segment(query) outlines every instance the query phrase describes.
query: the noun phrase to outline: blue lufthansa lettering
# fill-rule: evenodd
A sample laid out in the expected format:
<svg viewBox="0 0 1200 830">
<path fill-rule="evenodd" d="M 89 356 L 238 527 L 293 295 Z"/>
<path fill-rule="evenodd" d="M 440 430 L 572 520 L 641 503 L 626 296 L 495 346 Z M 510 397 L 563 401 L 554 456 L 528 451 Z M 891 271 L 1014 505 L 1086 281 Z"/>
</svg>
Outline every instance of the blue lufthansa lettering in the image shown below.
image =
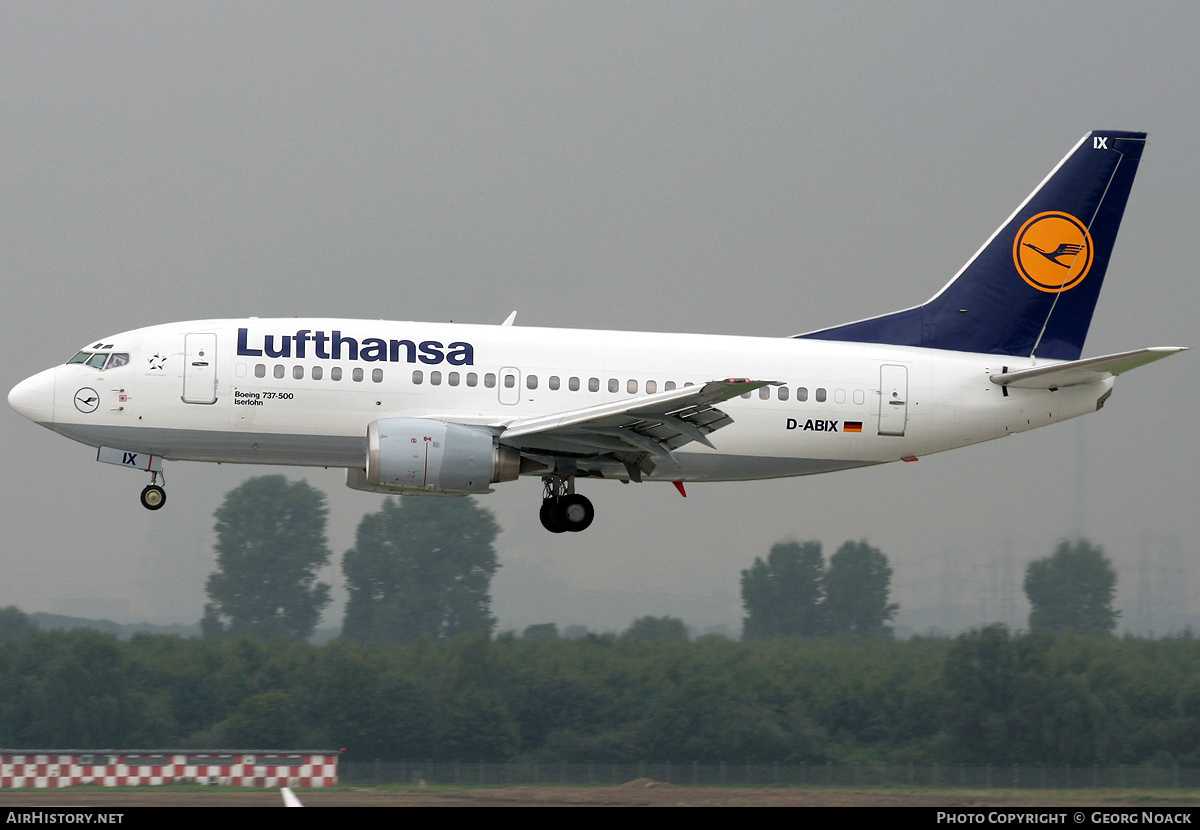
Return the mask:
<svg viewBox="0 0 1200 830">
<path fill-rule="evenodd" d="M 362 345 L 359 353 L 362 360 L 367 361 L 386 361 L 388 357 L 387 350 L 387 345 L 384 340 L 377 338 L 367 338 L 362 341 Z"/>
<path fill-rule="evenodd" d="M 266 335 L 264 342 L 264 348 L 266 356 L 277 358 L 291 356 L 291 338 L 286 336 L 281 337 L 281 344 L 277 350 L 274 345 L 275 336 L 271 335 Z"/>
<path fill-rule="evenodd" d="M 445 358 L 441 350 L 442 344 L 436 341 L 423 341 L 420 345 L 420 360 L 427 364 L 434 364 L 441 363 Z"/>
<path fill-rule="evenodd" d="M 348 355 L 347 359 L 355 361 L 358 357 L 358 343 L 355 339 L 348 337 L 342 337 L 340 330 L 333 330 L 332 335 L 333 345 L 332 358 L 336 360 L 341 359 L 341 350 L 344 343 L 348 348 Z"/>
<path fill-rule="evenodd" d="M 470 343 L 462 342 L 454 342 L 449 344 L 450 351 L 447 355 L 447 361 L 453 365 L 473 365 L 473 347 Z"/>
<path fill-rule="evenodd" d="M 400 362 L 399 352 L 402 346 L 406 348 L 407 360 L 408 363 L 416 362 L 416 344 L 410 340 L 391 340 L 389 344 L 390 348 L 390 360 L 393 362 Z"/>
<path fill-rule="evenodd" d="M 237 354 L 243 356 L 262 356 L 262 349 L 250 349 L 247 344 L 248 330 L 245 328 L 239 328 L 238 333 L 238 345 Z"/>
<path fill-rule="evenodd" d="M 295 349 L 295 354 L 296 358 L 305 358 L 305 341 L 309 338 L 310 330 L 305 330 L 297 331 L 294 339 Z"/>
<path fill-rule="evenodd" d="M 361 340 L 345 335 L 338 329 L 329 333 L 302 329 L 291 335 L 265 334 L 252 347 L 248 328 L 238 328 L 237 351 L 238 356 L 284 358 L 306 358 L 306 343 L 312 343 L 316 358 L 323 360 L 361 360 L 369 362 L 419 362 L 431 365 L 446 363 L 458 366 L 474 365 L 474 346 L 467 342 L 457 341 L 445 346 L 439 341 L 387 340 L 370 336 Z"/>
</svg>

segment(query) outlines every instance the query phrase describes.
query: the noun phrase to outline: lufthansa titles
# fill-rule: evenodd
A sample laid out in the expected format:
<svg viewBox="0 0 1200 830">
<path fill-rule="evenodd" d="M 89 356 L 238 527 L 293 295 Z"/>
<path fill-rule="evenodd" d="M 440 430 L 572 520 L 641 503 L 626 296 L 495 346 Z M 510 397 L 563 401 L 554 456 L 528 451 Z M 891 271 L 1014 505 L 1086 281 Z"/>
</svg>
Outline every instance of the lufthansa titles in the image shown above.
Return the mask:
<svg viewBox="0 0 1200 830">
<path fill-rule="evenodd" d="M 339 329 L 329 332 L 302 329 L 288 335 L 269 334 L 251 337 L 248 328 L 238 328 L 237 352 L 238 356 L 281 358 L 298 358 L 313 357 L 324 360 L 346 360 L 350 361 L 423 363 L 431 365 L 446 363 L 457 366 L 474 365 L 473 345 L 466 342 L 454 342 L 447 344 L 432 340 L 420 341 L 371 337 L 360 339 L 343 335 Z"/>
</svg>

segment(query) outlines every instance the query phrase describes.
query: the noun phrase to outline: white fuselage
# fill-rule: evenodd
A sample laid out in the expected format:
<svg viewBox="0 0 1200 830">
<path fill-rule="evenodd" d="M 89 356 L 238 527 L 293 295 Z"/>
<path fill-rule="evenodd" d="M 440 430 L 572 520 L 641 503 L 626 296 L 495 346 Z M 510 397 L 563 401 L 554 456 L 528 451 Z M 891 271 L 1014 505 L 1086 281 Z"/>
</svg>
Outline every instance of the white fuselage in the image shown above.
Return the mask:
<svg viewBox="0 0 1200 830">
<path fill-rule="evenodd" d="M 180 460 L 362 468 L 369 423 L 384 417 L 409 417 L 499 427 L 514 421 L 725 378 L 746 378 L 778 382 L 719 404 L 734 422 L 710 435 L 712 448 L 690 442 L 656 465 L 650 480 L 716 481 L 801 475 L 900 460 L 984 441 L 1094 411 L 1112 387 L 1112 378 L 1056 390 L 1005 388 L 989 380 L 992 374 L 1031 367 L 1031 359 L 894 346 L 792 339 L 330 319 L 253 319 L 200 321 L 154 326 L 110 336 L 90 348 L 129 355 L 127 364 L 99 371 L 85 362 L 58 366 L 29 378 L 13 390 L 9 401 L 25 416 L 82 443 Z M 623 467 L 597 463 L 591 473 L 623 479 Z"/>
</svg>

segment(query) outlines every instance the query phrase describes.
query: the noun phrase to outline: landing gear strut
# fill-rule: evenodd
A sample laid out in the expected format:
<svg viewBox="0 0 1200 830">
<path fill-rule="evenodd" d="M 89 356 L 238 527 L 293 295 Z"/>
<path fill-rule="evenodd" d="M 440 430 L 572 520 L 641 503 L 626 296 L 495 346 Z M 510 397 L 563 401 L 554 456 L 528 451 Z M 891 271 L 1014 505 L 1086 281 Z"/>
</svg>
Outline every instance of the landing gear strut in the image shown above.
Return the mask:
<svg viewBox="0 0 1200 830">
<path fill-rule="evenodd" d="M 539 512 L 539 517 L 544 527 L 551 532 L 555 533 L 583 531 L 592 523 L 595 513 L 591 502 L 584 496 L 574 493 L 574 475 L 555 475 L 543 476 L 544 493 L 542 505 Z"/>
<path fill-rule="evenodd" d="M 147 485 L 141 493 L 140 498 L 142 506 L 149 510 L 157 510 L 163 507 L 166 500 L 166 496 L 164 488 L 157 483 L 159 479 L 159 473 L 152 472 L 151 484 Z"/>
</svg>

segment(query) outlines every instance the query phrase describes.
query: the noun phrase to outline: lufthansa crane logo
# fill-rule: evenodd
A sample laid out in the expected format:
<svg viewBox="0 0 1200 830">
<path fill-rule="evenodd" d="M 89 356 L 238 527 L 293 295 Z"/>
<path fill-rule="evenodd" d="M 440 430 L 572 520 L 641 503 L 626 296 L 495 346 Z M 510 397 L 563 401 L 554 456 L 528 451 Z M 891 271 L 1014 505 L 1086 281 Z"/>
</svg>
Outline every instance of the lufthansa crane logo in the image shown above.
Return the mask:
<svg viewBox="0 0 1200 830">
<path fill-rule="evenodd" d="M 98 408 L 100 400 L 98 393 L 92 388 L 85 387 L 77 391 L 74 397 L 74 404 L 79 411 L 86 414 L 93 412 Z"/>
<path fill-rule="evenodd" d="M 1086 277 L 1094 258 L 1093 241 L 1087 229 L 1079 219 L 1067 213 L 1056 211 L 1038 213 L 1025 222 L 1017 233 L 1014 243 L 1013 256 L 1017 271 L 1028 284 L 1040 291 L 1051 293 L 1059 293 L 1075 287 Z"/>
</svg>

